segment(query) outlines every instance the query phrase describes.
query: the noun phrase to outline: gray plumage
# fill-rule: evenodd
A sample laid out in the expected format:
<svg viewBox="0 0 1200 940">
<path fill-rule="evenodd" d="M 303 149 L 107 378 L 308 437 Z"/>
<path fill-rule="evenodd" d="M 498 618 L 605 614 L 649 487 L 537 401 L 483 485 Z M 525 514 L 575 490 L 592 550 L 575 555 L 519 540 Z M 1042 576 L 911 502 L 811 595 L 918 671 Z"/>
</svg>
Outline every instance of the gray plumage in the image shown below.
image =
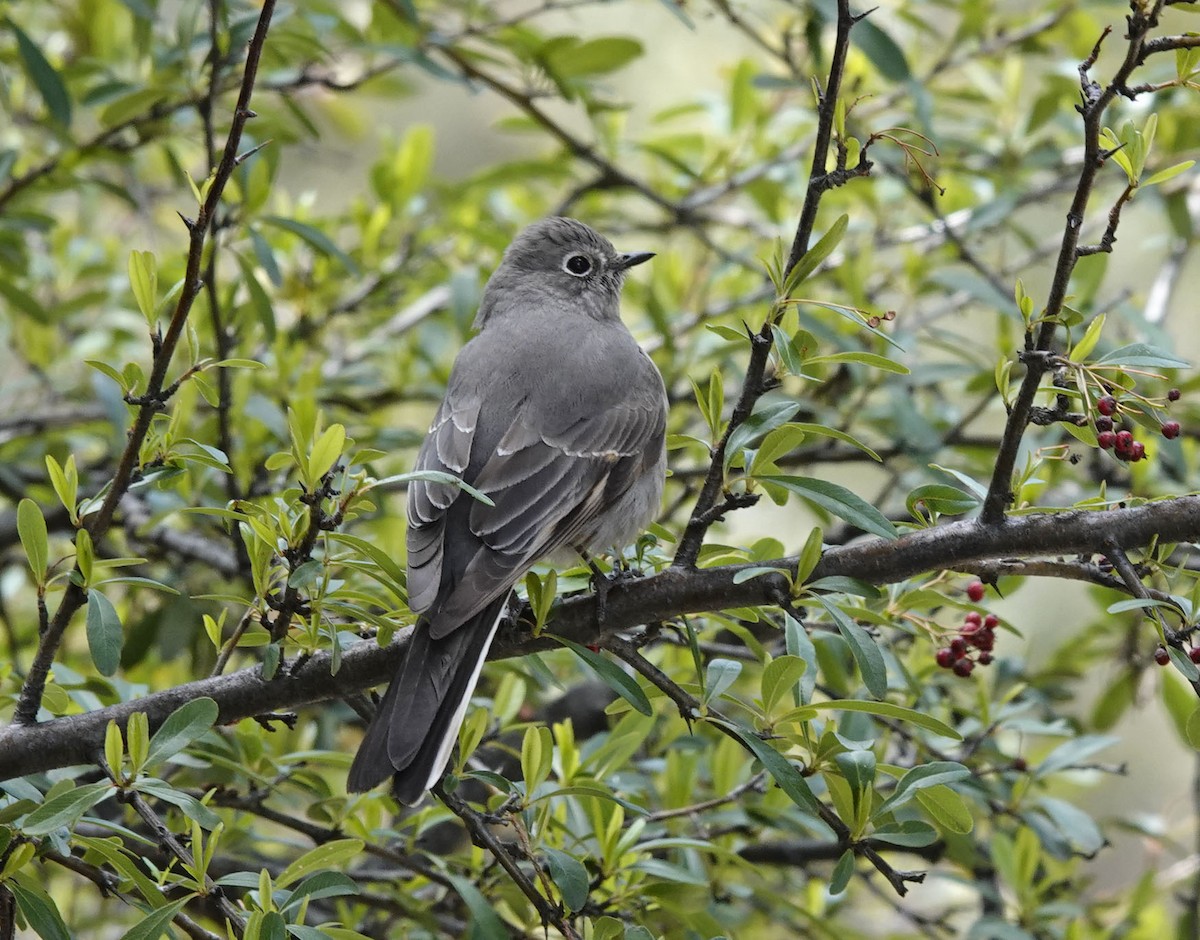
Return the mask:
<svg viewBox="0 0 1200 940">
<path fill-rule="evenodd" d="M 408 585 L 410 609 L 421 614 L 406 659 L 384 697 L 350 769 L 348 789 L 361 792 L 393 776 L 393 791 L 405 803 L 415 802 L 441 777 L 512 586 L 540 559 L 560 549 L 608 549 L 625 545 L 652 520 L 659 507 L 665 471 L 666 394 L 660 374 L 619 318 L 619 294 L 626 269 L 651 257 L 649 253 L 621 254 L 592 228 L 572 219 L 550 218 L 529 226 L 513 241 L 487 285 L 475 323 L 479 333 L 462 348 L 452 369 L 446 395 L 417 456 L 415 469 L 450 472 L 488 495 L 494 506 L 474 499 L 453 484 L 417 481 L 408 488 Z"/>
</svg>

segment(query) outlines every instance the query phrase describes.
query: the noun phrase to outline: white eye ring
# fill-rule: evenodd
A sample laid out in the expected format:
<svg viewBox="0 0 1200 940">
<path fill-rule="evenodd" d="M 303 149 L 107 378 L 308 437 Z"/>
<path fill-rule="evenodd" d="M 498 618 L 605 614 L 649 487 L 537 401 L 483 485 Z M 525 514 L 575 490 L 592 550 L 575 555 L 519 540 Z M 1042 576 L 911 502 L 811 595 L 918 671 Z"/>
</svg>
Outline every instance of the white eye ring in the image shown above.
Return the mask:
<svg viewBox="0 0 1200 940">
<path fill-rule="evenodd" d="M 584 277 L 591 273 L 593 266 L 592 260 L 587 255 L 579 253 L 572 253 L 564 259 L 562 267 L 565 272 L 576 277 Z"/>
</svg>

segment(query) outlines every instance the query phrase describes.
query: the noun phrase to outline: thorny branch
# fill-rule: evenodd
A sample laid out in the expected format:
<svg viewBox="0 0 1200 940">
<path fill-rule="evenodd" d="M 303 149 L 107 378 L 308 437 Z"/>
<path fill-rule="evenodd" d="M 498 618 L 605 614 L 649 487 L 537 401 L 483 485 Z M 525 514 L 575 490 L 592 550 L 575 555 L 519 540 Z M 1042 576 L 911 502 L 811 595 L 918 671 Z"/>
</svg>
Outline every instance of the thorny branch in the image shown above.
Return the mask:
<svg viewBox="0 0 1200 940">
<path fill-rule="evenodd" d="M 1079 65 L 1081 102 L 1077 107 L 1083 118 L 1084 156 L 1072 203 L 1069 209 L 1052 281 L 1036 334 L 1031 327 L 1026 337 L 1026 352 L 1048 353 L 1054 340 L 1074 269 L 1080 256 L 1089 253 L 1088 247 L 1080 251 L 1079 238 L 1098 173 L 1105 160 L 1100 138 L 1104 113 L 1115 98 L 1127 88 L 1128 79 L 1146 56 L 1148 34 L 1157 24 L 1164 0 L 1157 0 L 1145 12 L 1136 1 L 1127 19 L 1126 52 L 1122 62 L 1107 85 L 1102 87 L 1088 75 L 1110 30 L 1105 31 L 1097 41 L 1090 56 Z M 995 525 L 1003 522 L 1014 495 L 1011 491 L 1013 473 L 1023 437 L 1030 420 L 1033 405 L 1048 367 L 1045 355 L 1024 357 L 1026 372 L 1010 409 L 981 516 L 982 521 Z M 1114 238 L 1121 199 L 1117 217 L 1110 216 L 1109 240 Z"/>
<path fill-rule="evenodd" d="M 761 396 L 773 386 L 765 374 L 773 342 L 772 318 L 768 319 L 757 333 L 749 332 L 751 352 L 740 394 L 720 439 L 711 449 L 710 466 L 673 560 L 674 565 L 684 567 L 695 565 L 707 531 L 723 514 L 717 503 L 725 483 L 725 454 L 732 435 L 748 419 Z M 822 194 L 835 184 L 825 169 L 833 136 L 839 94 L 852 27 L 860 18 L 850 14 L 849 0 L 838 0 L 838 13 L 833 53 L 825 89 L 819 96 L 817 129 L 806 195 L 784 270 L 784 279 L 807 253 Z M 738 504 L 726 502 L 727 508 L 737 508 Z M 869 163 L 860 163 L 860 168 L 869 168 Z"/>
</svg>

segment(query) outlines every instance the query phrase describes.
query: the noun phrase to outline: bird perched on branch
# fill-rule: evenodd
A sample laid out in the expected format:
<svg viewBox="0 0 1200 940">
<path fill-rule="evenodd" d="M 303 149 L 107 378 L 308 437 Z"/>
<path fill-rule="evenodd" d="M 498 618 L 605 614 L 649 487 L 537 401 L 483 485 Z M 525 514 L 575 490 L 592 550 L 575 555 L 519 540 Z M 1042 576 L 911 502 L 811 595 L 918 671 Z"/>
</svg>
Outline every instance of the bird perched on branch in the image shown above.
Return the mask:
<svg viewBox="0 0 1200 940">
<path fill-rule="evenodd" d="M 537 561 L 561 549 L 604 550 L 625 545 L 653 519 L 659 508 L 665 472 L 666 393 L 661 375 L 619 318 L 619 296 L 627 270 L 652 258 L 652 253 L 619 253 L 606 238 L 574 219 L 549 217 L 519 233 L 488 282 L 474 325 L 479 333 L 462 348 L 452 369 L 445 398 L 418 453 L 415 470 L 448 473 L 487 496 L 491 504 L 474 497 L 455 482 L 417 479 L 407 490 L 409 607 L 420 615 L 403 663 L 384 696 L 349 771 L 348 790 L 364 791 L 392 776 L 394 793 L 403 803 L 416 803 L 443 775 L 467 707 L 512 588 Z"/>
</svg>

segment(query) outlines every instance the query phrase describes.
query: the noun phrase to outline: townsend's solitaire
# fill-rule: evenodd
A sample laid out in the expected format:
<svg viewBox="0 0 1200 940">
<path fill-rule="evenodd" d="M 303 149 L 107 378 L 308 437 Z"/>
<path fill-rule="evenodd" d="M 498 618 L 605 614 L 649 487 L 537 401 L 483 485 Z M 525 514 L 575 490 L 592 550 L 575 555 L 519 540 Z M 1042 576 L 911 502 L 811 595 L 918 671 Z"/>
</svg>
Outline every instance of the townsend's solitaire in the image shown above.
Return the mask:
<svg viewBox="0 0 1200 940">
<path fill-rule="evenodd" d="M 619 254 L 608 240 L 577 220 L 551 217 L 529 226 L 512 242 L 486 287 L 474 325 L 479 333 L 464 346 L 453 365 L 445 398 L 418 453 L 415 469 L 448 472 L 488 495 L 494 506 L 475 499 L 454 484 L 415 480 L 407 490 L 409 608 L 421 614 L 403 663 L 384 696 L 349 771 L 348 790 L 364 791 L 393 776 L 393 793 L 404 803 L 415 803 L 442 775 L 512 587 L 536 561 L 560 549 L 603 550 L 623 546 L 643 529 L 659 509 L 665 471 L 666 394 L 659 372 L 619 318 L 619 293 L 626 270 L 653 257 L 650 253 Z"/>
</svg>

